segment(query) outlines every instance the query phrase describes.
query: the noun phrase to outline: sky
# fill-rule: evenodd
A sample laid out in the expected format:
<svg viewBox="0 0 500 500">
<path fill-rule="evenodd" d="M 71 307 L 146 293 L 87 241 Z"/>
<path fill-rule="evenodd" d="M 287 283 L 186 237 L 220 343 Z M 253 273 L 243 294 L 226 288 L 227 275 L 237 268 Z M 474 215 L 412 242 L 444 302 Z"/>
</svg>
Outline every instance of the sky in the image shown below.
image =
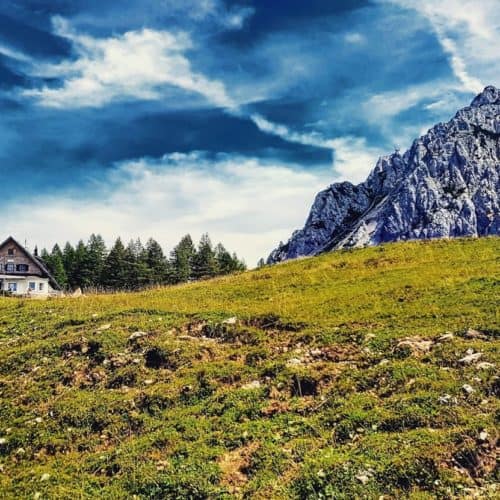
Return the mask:
<svg viewBox="0 0 500 500">
<path fill-rule="evenodd" d="M 188 232 L 197 240 L 205 231 L 253 265 L 304 223 L 315 194 L 335 181 L 363 182 L 379 156 L 410 147 L 412 141 L 437 122 L 446 121 L 487 85 L 500 85 L 500 10 L 496 0 L 221 0 L 1 0 L 0 11 L 0 191 L 4 215 L 1 232 L 40 247 L 87 238 L 92 232 L 101 233 L 109 245 L 117 238 L 154 237 L 168 251 Z"/>
</svg>

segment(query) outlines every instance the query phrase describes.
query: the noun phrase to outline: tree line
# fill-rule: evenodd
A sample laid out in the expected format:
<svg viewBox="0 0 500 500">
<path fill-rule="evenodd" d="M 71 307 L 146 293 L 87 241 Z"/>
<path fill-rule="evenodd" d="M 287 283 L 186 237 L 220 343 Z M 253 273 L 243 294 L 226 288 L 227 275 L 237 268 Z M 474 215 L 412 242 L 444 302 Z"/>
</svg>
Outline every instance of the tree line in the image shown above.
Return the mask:
<svg viewBox="0 0 500 500">
<path fill-rule="evenodd" d="M 171 252 L 169 256 L 165 255 L 160 244 L 151 237 L 144 246 L 140 239 L 132 240 L 126 246 L 119 237 L 109 251 L 101 235 L 92 234 L 86 243 L 81 239 L 75 247 L 68 242 L 62 249 L 57 243 L 50 253 L 45 249 L 41 250 L 40 257 L 63 289 L 77 289 L 132 290 L 158 285 L 173 284 L 209 278 L 245 270 L 247 265 L 234 253 L 230 253 L 220 242 L 214 246 L 208 234 L 204 234 L 196 247 L 190 235 L 184 236 Z"/>
</svg>

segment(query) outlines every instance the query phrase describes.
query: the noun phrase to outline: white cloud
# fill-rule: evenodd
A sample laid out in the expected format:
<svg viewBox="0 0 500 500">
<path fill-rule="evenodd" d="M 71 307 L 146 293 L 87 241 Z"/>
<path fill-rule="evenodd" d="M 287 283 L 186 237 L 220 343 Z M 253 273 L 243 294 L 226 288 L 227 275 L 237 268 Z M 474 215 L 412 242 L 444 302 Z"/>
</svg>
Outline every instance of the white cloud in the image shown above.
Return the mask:
<svg viewBox="0 0 500 500">
<path fill-rule="evenodd" d="M 77 33 L 72 29 L 71 25 L 61 18 L 56 18 L 54 22 L 56 31 L 59 35 L 71 40 L 77 58 L 56 64 L 47 64 L 39 63 L 33 72 L 39 76 L 63 79 L 60 87 L 45 87 L 24 91 L 24 95 L 35 97 L 43 106 L 59 108 L 98 107 L 118 99 L 158 99 L 162 96 L 161 87 L 171 86 L 200 95 L 215 106 L 230 107 L 234 105 L 222 83 L 208 78 L 192 69 L 191 64 L 185 53 L 194 46 L 188 34 L 144 29 L 140 31 L 130 31 L 124 34 L 110 38 L 100 39 Z"/>
<path fill-rule="evenodd" d="M 365 138 L 349 136 L 331 139 L 327 139 L 317 132 L 306 133 L 293 131 L 281 124 L 276 124 L 257 114 L 253 114 L 251 118 L 261 131 L 281 137 L 290 142 L 324 148 L 332 150 L 333 156 L 333 166 L 337 176 L 335 180 L 343 181 L 346 180 L 356 183 L 364 181 L 369 173 L 374 167 L 378 158 L 383 152 L 379 149 L 368 146 Z"/>
<path fill-rule="evenodd" d="M 334 148 L 335 154 L 334 168 L 337 175 L 336 180 L 341 181 L 350 181 L 354 183 L 358 183 L 366 180 L 368 174 L 375 166 L 377 160 L 383 153 L 380 149 L 369 147 L 364 138 L 347 136 L 334 139 L 331 141 Z"/>
<path fill-rule="evenodd" d="M 252 114 L 250 118 L 260 130 L 269 134 L 275 135 L 289 142 L 330 149 L 333 147 L 333 142 L 324 138 L 322 135 L 316 132 L 305 133 L 293 131 L 287 126 L 273 122 L 258 114 Z"/>
<path fill-rule="evenodd" d="M 356 32 L 350 32 L 345 34 L 344 39 L 348 44 L 356 45 L 360 45 L 365 43 L 366 42 L 366 38 L 360 33 Z"/>
<path fill-rule="evenodd" d="M 0 44 L 0 54 L 4 55 L 12 59 L 14 59 L 21 62 L 29 62 L 31 61 L 31 57 L 22 52 L 1 43 Z"/>
<path fill-rule="evenodd" d="M 243 28 L 246 20 L 254 14 L 254 9 L 250 7 L 244 7 L 234 6 L 230 11 L 226 12 L 222 18 L 224 26 L 229 29 L 235 30 Z"/>
<path fill-rule="evenodd" d="M 362 110 L 368 120 L 372 123 L 380 123 L 389 117 L 393 117 L 410 108 L 417 105 L 424 100 L 433 99 L 437 97 L 442 97 L 445 90 L 445 85 L 441 82 L 433 82 L 407 87 L 403 89 L 393 90 L 370 95 L 362 104 Z"/>
<path fill-rule="evenodd" d="M 452 69 L 455 75 L 462 84 L 464 89 L 473 93 L 477 93 L 481 92 L 485 85 L 477 78 L 471 76 L 468 72 L 464 58 L 461 55 L 456 43 L 442 32 L 438 26 L 436 26 L 436 34 L 437 32 L 441 44 L 444 50 L 449 56 Z"/>
<path fill-rule="evenodd" d="M 212 105 L 223 107 L 229 113 L 236 116 L 247 117 L 236 102 L 228 93 L 223 83 L 206 77 L 194 70 L 186 54 L 194 46 L 188 34 L 147 29 L 132 31 L 110 38 L 100 39 L 79 33 L 64 19 L 58 17 L 53 20 L 57 34 L 71 41 L 77 58 L 56 64 L 39 64 L 36 68 L 36 73 L 41 76 L 63 79 L 60 87 L 46 87 L 24 91 L 25 95 L 36 98 L 43 106 L 59 108 L 99 107 L 118 99 L 159 99 L 166 97 L 165 86 L 171 86 L 201 95 Z M 289 142 L 335 150 L 336 170 L 342 177 L 359 182 L 373 167 L 376 157 L 362 139 L 327 139 L 317 132 L 297 132 L 284 125 L 275 123 L 258 114 L 248 116 L 262 132 L 278 136 Z M 234 16 L 231 21 L 237 28 L 252 13 L 251 9 L 238 9 L 225 14 Z M 207 0 L 203 8 L 204 15 L 216 8 L 217 3 Z M 348 150 L 347 145 L 363 148 L 355 152 Z M 359 36 L 352 38 L 357 33 L 352 33 L 351 42 L 359 42 Z M 373 160 L 362 169 L 361 164 L 369 158 Z"/>
<path fill-rule="evenodd" d="M 25 200 L 20 204 L 3 207 L 10 213 L 16 213 L 15 222 L 7 222 L 3 227 L 4 231 L 15 235 L 22 240 L 28 235 L 31 245 L 48 246 L 67 239 L 74 241 L 93 232 L 101 232 L 110 244 L 119 234 L 126 239 L 139 236 L 143 239 L 153 236 L 170 249 L 188 231 L 195 239 L 207 230 L 214 240 L 220 241 L 246 259 L 249 265 L 254 265 L 261 256 L 265 257 L 279 241 L 288 239 L 292 228 L 302 226 L 315 193 L 331 182 L 329 172 L 308 172 L 280 164 L 263 162 L 252 158 L 221 155 L 212 160 L 202 153 L 177 154 L 167 156 L 160 160 L 141 160 L 124 163 L 118 166 L 103 185 L 94 188 L 93 194 L 72 192 L 37 198 L 33 205 Z"/>
<path fill-rule="evenodd" d="M 435 80 L 421 84 L 411 86 L 401 89 L 382 92 L 370 95 L 362 103 L 360 109 L 366 121 L 372 125 L 378 127 L 387 137 L 391 137 L 393 145 L 405 150 L 409 147 L 415 138 L 426 133 L 436 122 L 450 119 L 457 110 L 467 105 L 471 101 L 463 96 L 464 89 L 461 84 L 453 79 L 449 80 Z M 413 107 L 423 108 L 434 114 L 432 118 L 427 117 L 425 123 L 414 122 L 409 124 L 394 122 L 394 118 L 399 114 Z"/>
<path fill-rule="evenodd" d="M 451 68 L 455 76 L 462 85 L 462 89 L 476 94 L 487 84 L 497 84 L 500 80 L 500 69 L 498 63 L 498 48 L 500 44 L 500 10 L 497 0 L 380 0 L 385 3 L 389 2 L 405 8 L 413 9 L 426 18 L 433 29 L 444 51 L 448 55 Z"/>
</svg>

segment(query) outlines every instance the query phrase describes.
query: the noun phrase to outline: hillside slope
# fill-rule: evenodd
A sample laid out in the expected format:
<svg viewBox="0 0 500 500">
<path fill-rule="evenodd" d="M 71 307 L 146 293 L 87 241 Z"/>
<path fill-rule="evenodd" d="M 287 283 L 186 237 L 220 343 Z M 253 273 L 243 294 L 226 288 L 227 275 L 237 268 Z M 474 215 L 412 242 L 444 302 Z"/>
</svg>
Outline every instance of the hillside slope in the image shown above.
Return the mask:
<svg viewBox="0 0 500 500">
<path fill-rule="evenodd" d="M 401 243 L 352 251 L 343 251 L 206 282 L 140 293 L 53 300 L 42 302 L 0 299 L 0 498 L 6 498 L 288 498 L 410 498 L 495 497 L 496 459 L 499 382 L 496 372 L 499 345 L 498 294 L 500 279 L 500 239 L 491 238 L 463 240 Z"/>
</svg>

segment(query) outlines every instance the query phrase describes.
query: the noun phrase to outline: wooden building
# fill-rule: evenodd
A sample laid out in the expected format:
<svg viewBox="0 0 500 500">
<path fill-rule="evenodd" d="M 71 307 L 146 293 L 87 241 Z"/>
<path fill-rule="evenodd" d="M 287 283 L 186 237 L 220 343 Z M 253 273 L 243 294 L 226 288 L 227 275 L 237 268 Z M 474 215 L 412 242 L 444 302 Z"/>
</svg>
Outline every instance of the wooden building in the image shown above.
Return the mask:
<svg viewBox="0 0 500 500">
<path fill-rule="evenodd" d="M 61 288 L 39 257 L 30 253 L 25 247 L 19 244 L 14 238 L 10 237 L 0 244 L 0 293 L 9 294 L 15 296 L 23 296 L 37 298 L 43 298 L 60 293 Z"/>
</svg>

